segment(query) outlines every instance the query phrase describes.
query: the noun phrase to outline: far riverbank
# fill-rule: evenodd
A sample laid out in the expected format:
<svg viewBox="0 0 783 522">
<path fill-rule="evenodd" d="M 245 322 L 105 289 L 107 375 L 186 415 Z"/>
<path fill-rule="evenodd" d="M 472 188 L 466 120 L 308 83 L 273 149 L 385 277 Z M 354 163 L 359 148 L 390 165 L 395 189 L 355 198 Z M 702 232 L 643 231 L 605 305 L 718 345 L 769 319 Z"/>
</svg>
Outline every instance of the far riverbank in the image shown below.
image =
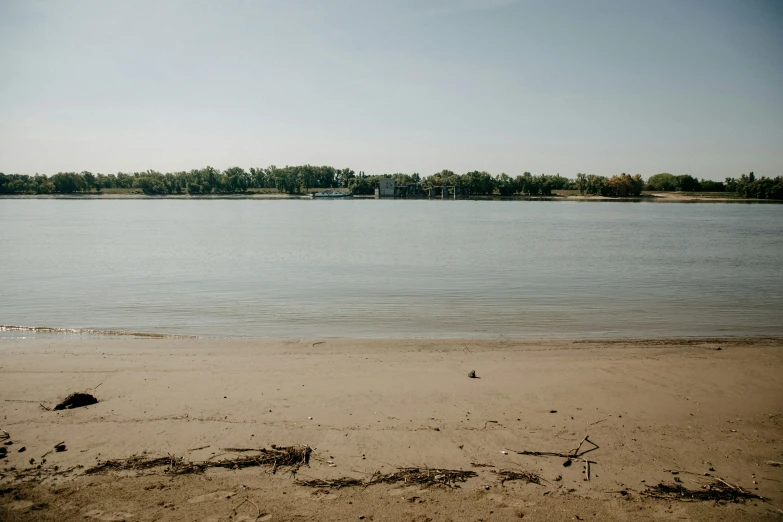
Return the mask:
<svg viewBox="0 0 783 522">
<path fill-rule="evenodd" d="M 748 203 L 781 204 L 783 200 L 756 199 L 726 196 L 726 193 L 694 194 L 671 192 L 646 193 L 636 197 L 581 196 L 573 194 L 527 195 L 502 196 L 496 195 L 478 195 L 458 198 L 458 200 L 479 201 L 537 201 L 630 202 L 671 203 Z M 309 195 L 261 193 L 191 195 L 187 194 L 177 195 L 170 194 L 162 195 L 150 195 L 128 192 L 126 193 L 95 193 L 7 195 L 0 195 L 0 199 L 12 199 L 16 200 L 35 199 L 60 200 L 222 200 L 314 200 Z M 353 195 L 353 200 L 372 200 L 376 198 L 371 195 Z M 429 201 L 441 201 L 439 197 Z M 426 197 L 415 200 L 428 200 Z"/>
</svg>

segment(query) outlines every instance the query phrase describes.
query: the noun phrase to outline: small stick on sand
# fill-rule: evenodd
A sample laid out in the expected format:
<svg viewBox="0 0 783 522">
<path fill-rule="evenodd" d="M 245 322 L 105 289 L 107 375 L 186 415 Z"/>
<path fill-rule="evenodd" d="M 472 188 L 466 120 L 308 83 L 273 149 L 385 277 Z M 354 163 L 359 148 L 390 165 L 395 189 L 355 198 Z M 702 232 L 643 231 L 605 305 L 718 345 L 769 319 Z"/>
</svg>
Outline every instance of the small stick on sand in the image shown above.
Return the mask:
<svg viewBox="0 0 783 522">
<path fill-rule="evenodd" d="M 238 505 L 233 509 L 233 514 L 235 517 L 237 513 L 239 508 L 246 503 L 246 502 L 251 504 L 255 507 L 257 511 L 257 515 L 255 519 L 256 522 L 262 515 L 260 508 L 253 501 L 248 498 L 246 498 Z"/>
<path fill-rule="evenodd" d="M 590 480 L 590 461 L 586 459 L 582 459 L 584 460 L 585 470 L 585 480 L 588 481 Z"/>
</svg>

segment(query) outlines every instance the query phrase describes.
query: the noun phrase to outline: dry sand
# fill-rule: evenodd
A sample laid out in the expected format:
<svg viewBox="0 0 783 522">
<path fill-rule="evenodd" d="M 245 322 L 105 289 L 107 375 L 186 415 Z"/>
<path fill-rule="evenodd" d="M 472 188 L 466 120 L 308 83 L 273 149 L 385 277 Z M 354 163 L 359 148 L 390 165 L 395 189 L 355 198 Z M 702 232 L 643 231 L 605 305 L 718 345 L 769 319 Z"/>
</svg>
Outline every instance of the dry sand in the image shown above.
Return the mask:
<svg viewBox="0 0 783 522">
<path fill-rule="evenodd" d="M 7 458 L 0 460 L 0 520 L 305 520 L 488 520 L 781 520 L 783 514 L 783 469 L 766 463 L 783 461 L 783 339 L 607 342 L 544 342 L 429 340 L 262 340 L 91 338 L 0 340 L 0 427 L 11 435 Z M 335 490 L 304 487 L 283 470 L 272 476 L 270 468 L 211 469 L 202 474 L 172 475 L 162 468 L 87 476 L 85 469 L 107 459 L 136 455 L 184 457 L 184 461 L 219 460 L 238 456 L 222 448 L 268 448 L 272 445 L 305 444 L 315 449 L 309 467 L 301 467 L 295 479 L 352 477 L 366 480 L 374 472 L 390 473 L 402 466 L 474 470 L 478 475 L 454 489 L 384 484 Z M 717 476 L 769 499 L 735 503 L 663 501 L 639 496 L 647 485 L 676 482 L 696 490 Z M 571 452 L 587 434 L 600 447 L 584 456 L 592 460 L 590 481 L 585 481 L 582 462 L 563 468 L 563 458 L 519 455 L 517 451 Z M 40 404 L 51 406 L 71 392 L 93 389 L 100 403 L 69 411 L 45 411 Z M 517 481 L 500 484 L 495 469 L 526 470 L 543 477 L 541 486 Z M 49 452 L 59 441 L 67 444 L 64 452 Z M 480 378 L 467 378 L 472 369 Z"/>
</svg>

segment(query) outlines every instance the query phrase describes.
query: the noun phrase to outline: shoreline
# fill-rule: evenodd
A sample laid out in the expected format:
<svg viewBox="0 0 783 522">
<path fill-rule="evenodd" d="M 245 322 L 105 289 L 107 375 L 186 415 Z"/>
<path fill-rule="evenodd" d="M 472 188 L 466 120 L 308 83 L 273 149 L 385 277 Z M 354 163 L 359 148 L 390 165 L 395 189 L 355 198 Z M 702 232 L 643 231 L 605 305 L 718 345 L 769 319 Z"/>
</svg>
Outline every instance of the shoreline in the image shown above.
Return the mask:
<svg viewBox="0 0 783 522">
<path fill-rule="evenodd" d="M 594 344 L 674 344 L 713 343 L 747 343 L 771 341 L 783 341 L 782 335 L 744 335 L 732 336 L 706 335 L 659 337 L 652 336 L 634 337 L 516 337 L 506 336 L 502 338 L 478 337 L 393 337 L 383 336 L 373 337 L 321 336 L 316 338 L 336 342 L 362 341 L 367 342 L 422 342 L 485 343 L 553 343 Z M 41 334 L 54 336 L 46 339 L 95 338 L 185 339 L 211 341 L 223 340 L 253 342 L 290 342 L 299 340 L 303 337 L 275 337 L 212 335 L 152 332 L 110 329 L 12 325 L 0 325 L 0 340 L 34 340 L 36 338 L 3 336 L 3 332 L 18 332 L 22 334 Z"/>
<path fill-rule="evenodd" d="M 260 507 L 244 503 L 236 519 L 258 520 L 425 520 L 518 520 L 521 513 L 526 520 L 652 520 L 675 513 L 696 519 L 753 520 L 783 505 L 783 468 L 765 464 L 783 460 L 780 434 L 783 429 L 783 338 L 586 340 L 326 339 L 286 339 L 115 337 L 0 339 L 0 394 L 4 411 L 0 427 L 11 435 L 8 457 L 0 462 L 0 516 L 12 520 L 224 520 L 245 497 Z M 162 467 L 88 474 L 84 471 L 106 460 L 174 456 L 184 462 L 219 462 L 244 456 L 224 448 L 271 448 L 270 444 L 312 447 L 312 460 L 295 475 L 269 468 L 217 469 L 182 476 Z M 387 474 L 408 466 L 471 471 L 477 474 L 456 488 L 399 484 L 338 488 L 305 486 L 302 480 L 367 479 L 376 472 Z M 697 489 L 717 477 L 771 500 L 730 503 L 667 501 L 645 497 L 646 486 L 671 483 Z M 591 479 L 584 481 L 583 464 L 563 468 L 563 459 L 517 454 L 521 451 L 573 451 L 585 436 L 600 447 L 590 453 Z M 100 403 L 67 411 L 45 411 L 69 393 L 90 390 Z M 534 473 L 541 483 L 500 482 L 498 472 L 505 469 Z M 67 451 L 51 451 L 61 441 Z"/>
</svg>

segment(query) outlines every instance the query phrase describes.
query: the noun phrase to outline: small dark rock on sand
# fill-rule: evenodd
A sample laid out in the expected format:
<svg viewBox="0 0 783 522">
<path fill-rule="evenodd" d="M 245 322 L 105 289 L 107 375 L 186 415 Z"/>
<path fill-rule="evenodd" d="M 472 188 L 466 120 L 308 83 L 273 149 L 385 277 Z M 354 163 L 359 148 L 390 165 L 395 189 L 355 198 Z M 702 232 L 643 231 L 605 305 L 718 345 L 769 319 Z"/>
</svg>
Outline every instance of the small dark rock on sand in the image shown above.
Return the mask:
<svg viewBox="0 0 783 522">
<path fill-rule="evenodd" d="M 98 403 L 98 400 L 92 394 L 78 392 L 70 395 L 65 399 L 54 407 L 54 410 L 72 409 L 86 406 Z"/>
<path fill-rule="evenodd" d="M 468 377 L 471 378 L 476 378 L 476 372 L 473 370 L 472 370 L 468 373 Z"/>
</svg>

